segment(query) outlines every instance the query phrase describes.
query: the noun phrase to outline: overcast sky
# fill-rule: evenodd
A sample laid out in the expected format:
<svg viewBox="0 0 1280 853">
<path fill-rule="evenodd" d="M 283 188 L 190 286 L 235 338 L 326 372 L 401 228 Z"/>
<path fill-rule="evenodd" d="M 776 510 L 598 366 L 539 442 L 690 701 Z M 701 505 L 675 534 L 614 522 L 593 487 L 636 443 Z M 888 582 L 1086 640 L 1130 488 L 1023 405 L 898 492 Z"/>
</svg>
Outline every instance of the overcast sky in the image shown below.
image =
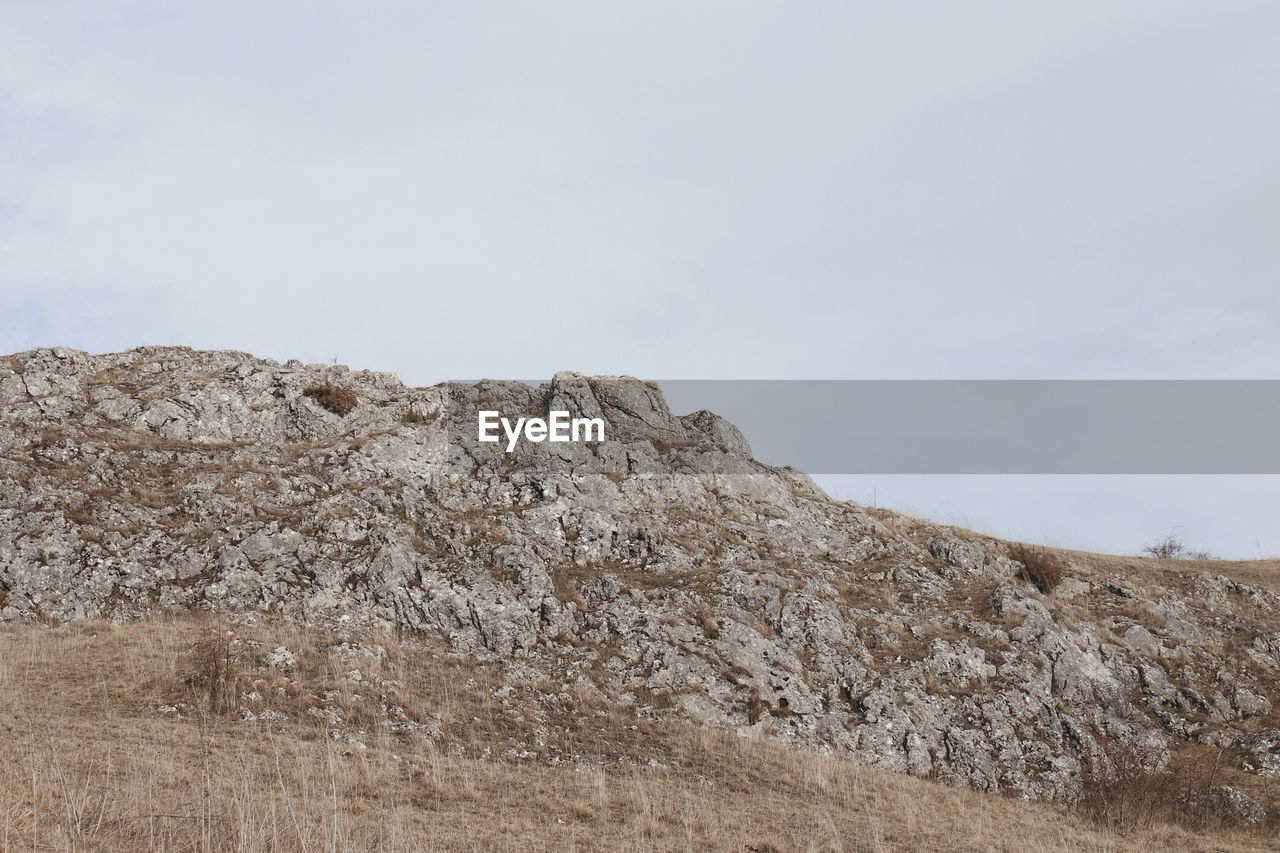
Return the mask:
<svg viewBox="0 0 1280 853">
<path fill-rule="evenodd" d="M 686 3 L 102 2 L 0 0 L 0 351 L 60 343 L 99 352 L 169 342 L 393 370 L 416 385 L 451 377 L 548 375 L 559 368 L 663 378 L 1277 377 L 1280 348 L 1280 3 L 1164 0 L 1118 2 Z M 1195 544 L 1238 557 L 1280 547 L 1273 530 L 1280 490 L 1272 480 L 968 481 L 900 479 L 888 491 L 915 510 L 1089 547 L 1144 542 L 1180 524 Z M 861 500 L 866 480 L 841 485 Z M 1099 513 L 1072 513 L 1087 498 Z"/>
</svg>

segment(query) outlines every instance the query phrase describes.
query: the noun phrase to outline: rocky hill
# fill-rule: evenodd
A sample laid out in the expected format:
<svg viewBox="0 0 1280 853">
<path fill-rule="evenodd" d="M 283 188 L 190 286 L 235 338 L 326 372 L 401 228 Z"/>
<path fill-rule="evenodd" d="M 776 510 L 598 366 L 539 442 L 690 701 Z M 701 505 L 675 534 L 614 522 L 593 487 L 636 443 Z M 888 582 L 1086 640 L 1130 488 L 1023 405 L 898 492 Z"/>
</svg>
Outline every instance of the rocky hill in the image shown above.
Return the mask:
<svg viewBox="0 0 1280 853">
<path fill-rule="evenodd" d="M 57 348 L 0 358 L 0 623 L 128 620 L 166 608 L 277 615 L 308 624 L 370 627 L 446 639 L 456 652 L 501 665 L 512 677 L 597 696 L 654 720 L 678 718 L 819 751 L 846 754 L 878 767 L 1037 798 L 1072 798 L 1088 773 L 1104 772 L 1123 756 L 1151 768 L 1210 755 L 1234 787 L 1215 787 L 1247 819 L 1261 818 L 1269 779 L 1280 777 L 1280 595 L 1266 572 L 1244 579 L 1225 566 L 1185 566 L 1045 554 L 958 530 L 829 499 L 802 474 L 757 463 L 739 430 L 708 411 L 675 417 L 655 387 L 637 380 L 562 374 L 543 387 L 501 382 L 410 388 L 391 375 L 257 359 L 242 353 L 148 348 L 101 357 Z M 606 419 L 609 440 L 598 444 L 522 444 L 512 453 L 475 439 L 477 409 L 535 415 L 553 408 Z"/>
</svg>

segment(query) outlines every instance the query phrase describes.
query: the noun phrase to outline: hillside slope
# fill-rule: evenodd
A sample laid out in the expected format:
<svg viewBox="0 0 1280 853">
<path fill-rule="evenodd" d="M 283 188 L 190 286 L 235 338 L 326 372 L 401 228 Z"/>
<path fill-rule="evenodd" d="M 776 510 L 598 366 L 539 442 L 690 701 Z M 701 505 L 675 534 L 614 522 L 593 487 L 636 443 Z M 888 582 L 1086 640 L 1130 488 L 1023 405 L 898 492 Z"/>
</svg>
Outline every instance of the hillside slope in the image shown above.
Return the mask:
<svg viewBox="0 0 1280 853">
<path fill-rule="evenodd" d="M 543 388 L 503 382 L 409 388 L 390 375 L 261 360 L 240 353 L 148 348 L 98 358 L 70 350 L 38 350 L 0 361 L 0 620 L 13 624 L 84 619 L 128 620 L 170 608 L 278 615 L 327 630 L 381 629 L 446 641 L 453 652 L 501 667 L 508 676 L 630 708 L 642 720 L 680 720 L 861 760 L 876 767 L 1030 797 L 1073 799 L 1089 775 L 1107 774 L 1121 758 L 1151 769 L 1214 757 L 1213 797 L 1226 798 L 1245 820 L 1261 820 L 1280 766 L 1278 594 L 1263 568 L 1237 580 L 1215 565 L 1163 572 L 1149 563 L 1067 557 L 1065 579 L 1038 587 L 1004 542 L 826 498 L 803 474 L 758 464 L 736 428 L 708 412 L 674 417 L 655 388 L 636 380 L 561 374 Z M 606 419 L 609 440 L 601 444 L 525 444 L 511 454 L 475 439 L 476 410 L 543 414 L 550 407 Z"/>
<path fill-rule="evenodd" d="M 1192 830 L 1149 820 L 1116 833 L 1050 804 L 996 797 L 775 745 L 766 738 L 742 738 L 686 723 L 646 721 L 631 708 L 599 702 L 575 690 L 566 696 L 441 650 L 441 641 L 403 644 L 362 630 L 332 632 L 264 620 L 255 626 L 184 616 L 112 625 L 88 620 L 65 626 L 0 629 L 0 850 L 163 851 L 270 851 L 375 850 L 391 853 L 506 850 L 714 851 L 1024 851 L 1264 850 L 1270 839 L 1254 831 Z M 524 744 L 525 757 L 498 756 L 502 745 Z M 547 759 L 573 753 L 572 762 Z"/>
</svg>

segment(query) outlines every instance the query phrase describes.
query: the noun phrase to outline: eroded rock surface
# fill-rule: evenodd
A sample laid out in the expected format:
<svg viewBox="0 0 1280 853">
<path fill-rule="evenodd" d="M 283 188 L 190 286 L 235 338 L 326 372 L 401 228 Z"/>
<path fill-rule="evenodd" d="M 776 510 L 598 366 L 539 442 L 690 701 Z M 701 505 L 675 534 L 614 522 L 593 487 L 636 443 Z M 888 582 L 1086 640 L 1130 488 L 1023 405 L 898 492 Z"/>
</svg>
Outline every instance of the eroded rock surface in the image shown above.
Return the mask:
<svg viewBox="0 0 1280 853">
<path fill-rule="evenodd" d="M 1233 748 L 1248 771 L 1275 777 L 1280 636 L 1275 627 L 1276 592 L 1217 575 L 1108 572 L 1075 564 L 1056 592 L 1045 595 L 1023 580 L 1001 542 L 826 498 L 805 475 L 756 463 L 737 428 L 709 412 L 675 416 L 654 385 L 564 373 L 543 387 L 498 382 L 410 389 L 392 375 L 257 359 L 242 353 L 150 348 L 98 357 L 70 350 L 39 350 L 0 359 L 0 622 L 132 617 L 167 607 L 280 614 L 309 623 L 369 625 L 445 637 L 460 651 L 505 663 L 514 673 L 583 686 L 655 717 L 677 714 L 746 734 L 755 730 L 805 748 L 850 754 L 877 766 L 1037 797 L 1070 796 L 1084 767 L 1118 743 L 1159 767 L 1181 743 Z M 609 440 L 601 444 L 523 444 L 513 453 L 475 439 L 475 411 L 544 415 L 549 407 L 607 420 Z M 343 416 L 325 407 L 318 385 L 350 390 L 358 404 Z"/>
</svg>

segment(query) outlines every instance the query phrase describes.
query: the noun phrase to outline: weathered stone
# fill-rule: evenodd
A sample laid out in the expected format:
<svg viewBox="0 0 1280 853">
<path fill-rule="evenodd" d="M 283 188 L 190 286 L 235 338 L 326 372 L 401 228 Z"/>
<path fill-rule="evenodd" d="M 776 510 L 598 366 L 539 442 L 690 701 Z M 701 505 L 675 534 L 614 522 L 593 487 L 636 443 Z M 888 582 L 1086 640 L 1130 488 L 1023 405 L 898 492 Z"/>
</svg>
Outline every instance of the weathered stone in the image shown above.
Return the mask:
<svg viewBox="0 0 1280 853">
<path fill-rule="evenodd" d="M 738 428 L 709 412 L 674 416 L 655 385 L 562 372 L 545 387 L 499 382 L 410 389 L 388 374 L 260 360 L 241 353 L 148 348 L 110 356 L 38 349 L 0 362 L 0 622 L 130 619 L 167 607 L 203 608 L 234 614 L 272 613 L 338 630 L 355 626 L 445 637 L 458 652 L 500 663 L 511 672 L 632 704 L 645 716 L 680 715 L 711 726 L 770 736 L 797 746 L 847 754 L 877 766 L 1031 796 L 1068 797 L 1107 737 L 1158 763 L 1179 739 L 1239 746 L 1248 772 L 1280 775 L 1271 728 L 1246 735 L 1241 720 L 1269 715 L 1277 698 L 1280 636 L 1265 618 L 1280 605 L 1276 592 L 1219 576 L 1195 575 L 1185 585 L 1072 564 L 1053 596 L 1044 596 L 1021 580 L 999 541 L 829 499 L 804 474 L 757 463 Z M 511 415 L 544 415 L 549 407 L 607 420 L 603 444 L 523 444 L 510 453 L 476 440 L 475 412 L 483 406 Z M 382 654 L 376 645 L 347 644 L 331 649 L 349 686 L 365 688 Z M 353 391 L 359 404 L 343 417 L 327 410 L 304 392 L 325 383 Z M 282 647 L 263 656 L 270 667 L 293 667 L 293 654 Z M 245 719 L 269 720 L 252 699 L 243 699 Z M 311 710 L 331 723 L 336 709 Z"/>
</svg>

